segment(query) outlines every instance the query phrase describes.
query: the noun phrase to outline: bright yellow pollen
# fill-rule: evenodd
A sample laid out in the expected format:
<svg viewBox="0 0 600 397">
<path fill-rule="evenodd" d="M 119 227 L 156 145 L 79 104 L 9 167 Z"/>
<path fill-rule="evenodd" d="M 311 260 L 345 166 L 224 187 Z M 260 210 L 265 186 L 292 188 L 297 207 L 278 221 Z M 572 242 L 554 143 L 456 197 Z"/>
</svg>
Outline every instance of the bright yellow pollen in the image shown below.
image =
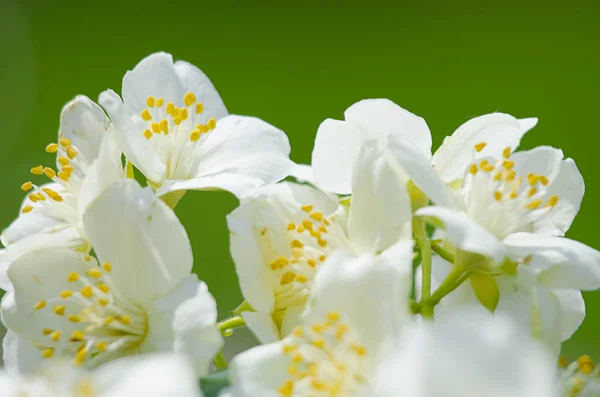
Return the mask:
<svg viewBox="0 0 600 397">
<path fill-rule="evenodd" d="M 518 197 L 518 194 L 516 189 L 514 187 L 511 191 L 509 198 L 514 199 Z"/>
<path fill-rule="evenodd" d="M 84 286 L 86 287 L 81 288 L 80 293 L 84 296 L 88 298 L 91 298 L 93 295 L 93 291 L 91 286 L 90 285 Z"/>
<path fill-rule="evenodd" d="M 60 330 L 53 332 L 51 335 L 51 340 L 57 342 L 55 341 L 59 341 L 61 336 L 61 331 Z"/>
<path fill-rule="evenodd" d="M 320 238 L 321 236 L 321 232 L 320 232 L 316 230 L 311 230 L 310 233 L 311 236 L 316 238 Z"/>
<path fill-rule="evenodd" d="M 196 110 L 195 108 L 196 114 L 201 114 L 203 112 L 204 108 L 203 104 L 202 102 L 198 102 L 196 105 Z"/>
<path fill-rule="evenodd" d="M 114 323 L 115 318 L 113 316 L 109 316 L 105 318 L 105 323 L 106 325 L 110 325 L 113 321 Z"/>
<path fill-rule="evenodd" d="M 107 347 L 107 344 L 104 342 L 98 342 L 96 345 L 97 349 L 101 352 L 102 352 L 106 351 Z"/>
<path fill-rule="evenodd" d="M 281 285 L 285 285 L 290 283 L 295 279 L 296 275 L 294 272 L 287 272 L 281 277 L 280 282 Z"/>
<path fill-rule="evenodd" d="M 108 299 L 104 298 L 100 298 L 98 301 L 99 304 L 103 306 L 107 306 L 109 303 Z"/>
<path fill-rule="evenodd" d="M 542 201 L 540 200 L 534 200 L 526 205 L 526 209 L 536 209 L 541 205 Z"/>
<path fill-rule="evenodd" d="M 73 272 L 68 275 L 67 280 L 69 282 L 75 282 L 79 280 L 79 276 L 77 272 Z"/>
<path fill-rule="evenodd" d="M 111 290 L 110 289 L 107 285 L 103 284 L 99 283 L 101 284 L 98 284 L 97 286 L 102 292 L 107 293 Z"/>
<path fill-rule="evenodd" d="M 510 156 L 512 151 L 511 147 L 506 147 L 503 151 L 503 157 L 508 159 Z"/>
<path fill-rule="evenodd" d="M 302 233 L 307 229 L 304 226 L 300 225 L 301 226 L 298 226 L 297 231 L 298 233 Z"/>
<path fill-rule="evenodd" d="M 74 362 L 77 365 L 81 365 L 85 359 L 87 354 L 87 350 L 85 349 L 83 349 L 78 352 L 77 353 Z"/>
<path fill-rule="evenodd" d="M 314 268 L 315 266 L 316 268 L 317 262 L 313 259 L 308 259 L 307 262 L 308 265 Z"/>
<path fill-rule="evenodd" d="M 26 191 L 28 191 L 32 189 L 33 185 L 31 181 L 30 181 L 23 183 L 21 186 L 21 190 Z"/>
<path fill-rule="evenodd" d="M 33 174 L 38 175 L 42 175 L 44 171 L 44 167 L 41 165 L 31 168 L 30 172 Z"/>
<path fill-rule="evenodd" d="M 162 97 L 157 99 L 155 105 L 158 107 L 162 107 L 162 106 L 164 103 L 164 97 L 163 99 Z"/>
<path fill-rule="evenodd" d="M 490 172 L 494 170 L 496 168 L 493 165 L 489 164 L 486 165 L 481 167 L 481 170 L 485 172 Z"/>
<path fill-rule="evenodd" d="M 480 152 L 486 147 L 487 143 L 486 142 L 482 142 L 475 145 L 474 146 L 476 152 Z"/>
<path fill-rule="evenodd" d="M 515 179 L 516 175 L 516 171 L 513 169 L 512 169 L 506 173 L 505 179 L 508 181 L 513 181 Z"/>
<path fill-rule="evenodd" d="M 79 316 L 72 314 L 68 316 L 68 319 L 70 322 L 77 323 L 81 321 L 81 318 Z"/>
<path fill-rule="evenodd" d="M 359 355 L 361 356 L 365 356 L 366 354 L 366 348 L 362 346 L 357 345 L 353 345 L 351 348 Z"/>
<path fill-rule="evenodd" d="M 196 102 L 196 97 L 193 92 L 189 92 L 185 94 L 184 98 L 184 102 L 186 106 L 190 106 Z"/>
<path fill-rule="evenodd" d="M 295 225 L 294 223 L 289 223 L 287 227 L 288 232 L 289 231 L 294 230 L 296 226 Z"/>
<path fill-rule="evenodd" d="M 556 205 L 559 200 L 559 197 L 555 195 L 550 197 L 546 205 L 552 207 Z"/>
<path fill-rule="evenodd" d="M 126 316 L 122 316 L 118 319 L 119 321 L 120 322 L 125 325 L 130 325 L 131 323 L 131 319 L 129 315 L 124 315 Z"/>
<path fill-rule="evenodd" d="M 496 181 L 497 181 L 501 180 L 503 175 L 502 172 L 503 171 L 499 171 L 494 175 L 493 179 Z"/>
<path fill-rule="evenodd" d="M 213 117 L 212 117 L 208 120 L 207 125 L 208 129 L 210 130 L 214 130 L 216 128 L 217 122 L 215 118 Z"/>
<path fill-rule="evenodd" d="M 156 134 L 160 133 L 160 124 L 156 122 L 153 122 L 151 125 L 152 132 L 156 133 Z"/>
<path fill-rule="evenodd" d="M 309 213 L 313 210 L 313 205 L 304 205 L 301 207 L 302 211 Z"/>
<path fill-rule="evenodd" d="M 88 270 L 88 275 L 94 278 L 98 278 L 102 276 L 102 271 L 98 268 L 92 268 Z"/>
<path fill-rule="evenodd" d="M 301 274 L 297 274 L 295 278 L 295 281 L 301 283 L 305 283 L 307 281 L 307 277 L 305 275 Z"/>
<path fill-rule="evenodd" d="M 482 168 L 488 165 L 489 163 L 490 162 L 486 159 L 484 159 L 480 161 L 480 168 Z"/>
<path fill-rule="evenodd" d="M 107 272 L 111 272 L 112 271 L 112 267 L 111 263 L 107 262 L 106 262 L 102 265 L 103 269 Z"/>
<path fill-rule="evenodd" d="M 148 129 L 144 130 L 143 134 L 146 139 L 150 140 L 152 136 L 152 132 Z"/>
<path fill-rule="evenodd" d="M 537 189 L 535 187 L 531 187 L 528 192 L 528 197 L 531 197 L 537 193 Z"/>
<path fill-rule="evenodd" d="M 319 245 L 319 246 L 324 247 L 328 246 L 327 245 L 327 241 L 320 238 L 318 238 L 317 241 Z"/>
<path fill-rule="evenodd" d="M 49 188 L 42 188 L 42 189 L 50 198 L 54 198 L 60 195 L 55 191 Z"/>
<path fill-rule="evenodd" d="M 85 338 L 85 334 L 83 331 L 77 330 L 72 332 L 71 341 L 83 341 Z"/>
<path fill-rule="evenodd" d="M 52 348 L 47 348 L 42 351 L 42 357 L 45 358 L 51 358 L 54 354 L 54 349 Z"/>
<path fill-rule="evenodd" d="M 44 300 L 40 300 L 34 305 L 34 309 L 36 310 L 40 310 L 46 307 L 46 301 Z"/>
<path fill-rule="evenodd" d="M 288 265 L 289 264 L 289 260 L 286 258 L 282 256 L 280 256 L 273 260 L 270 265 L 273 270 L 282 268 Z"/>
<path fill-rule="evenodd" d="M 148 121 L 152 119 L 152 115 L 150 113 L 148 109 L 144 109 L 141 113 L 141 117 L 144 121 Z"/>
<path fill-rule="evenodd" d="M 547 186 L 549 183 L 549 181 L 547 177 L 542 175 L 540 176 L 539 177 L 539 181 L 545 186 Z"/>
<path fill-rule="evenodd" d="M 189 138 L 191 142 L 195 142 L 199 140 L 201 136 L 201 132 L 197 130 L 195 130 L 190 134 L 190 138 Z"/>
<path fill-rule="evenodd" d="M 169 102 L 166 106 L 166 110 L 167 114 L 172 115 L 173 115 L 174 109 L 175 108 L 173 103 L 171 102 Z"/>
<path fill-rule="evenodd" d="M 469 172 L 473 175 L 475 175 L 477 173 L 478 169 L 476 165 L 475 164 L 471 164 L 469 168 Z"/>
<path fill-rule="evenodd" d="M 294 382 L 290 380 L 287 380 L 282 386 L 278 388 L 278 392 L 283 396 L 285 397 L 289 397 L 293 395 Z"/>
<path fill-rule="evenodd" d="M 61 291 L 60 296 L 61 298 L 65 299 L 71 297 L 73 295 L 73 291 L 67 290 L 63 290 L 65 291 Z"/>
<path fill-rule="evenodd" d="M 581 355 L 577 360 L 577 364 L 579 371 L 583 372 L 585 374 L 589 374 L 593 371 L 594 365 L 594 363 L 590 356 L 586 355 Z"/>
<path fill-rule="evenodd" d="M 294 240 L 291 242 L 291 246 L 294 248 L 302 248 L 304 247 L 303 243 L 298 240 Z"/>
<path fill-rule="evenodd" d="M 321 221 L 323 218 L 323 214 L 320 212 L 314 212 L 310 214 L 310 216 L 311 218 L 317 221 Z"/>
<path fill-rule="evenodd" d="M 46 146 L 45 151 L 48 153 L 56 153 L 58 150 L 58 144 L 56 143 L 51 143 Z"/>
<path fill-rule="evenodd" d="M 68 181 L 70 174 L 66 172 L 62 171 L 58 173 L 58 177 L 62 180 L 66 182 L 67 181 Z"/>
<path fill-rule="evenodd" d="M 528 182 L 531 186 L 535 185 L 538 182 L 539 178 L 535 175 L 533 173 L 529 173 L 527 176 Z"/>
<path fill-rule="evenodd" d="M 159 126 L 161 131 L 166 135 L 168 135 L 168 122 L 166 119 L 162 119 L 164 120 L 161 120 Z"/>
<path fill-rule="evenodd" d="M 20 211 L 24 214 L 31 212 L 34 208 L 32 205 L 28 205 L 24 207 L 22 207 L 24 208 Z"/>
<path fill-rule="evenodd" d="M 47 335 L 46 336 L 51 334 L 52 332 L 53 334 L 53 329 L 45 328 L 42 331 L 43 335 Z"/>
<path fill-rule="evenodd" d="M 319 258 L 320 261 L 323 262 L 327 259 L 327 256 L 325 255 L 321 255 Z"/>
<path fill-rule="evenodd" d="M 339 320 L 341 315 L 340 314 L 339 312 L 329 312 L 327 316 L 328 320 L 331 321 L 337 321 Z"/>
<path fill-rule="evenodd" d="M 155 99 L 154 96 L 149 96 L 146 101 L 146 105 L 149 107 L 154 107 L 155 103 Z"/>
<path fill-rule="evenodd" d="M 63 305 L 58 305 L 53 308 L 54 313 L 61 316 L 64 315 L 66 307 Z"/>
<path fill-rule="evenodd" d="M 54 178 L 56 176 L 56 172 L 51 168 L 49 167 L 45 167 L 43 171 L 46 176 L 50 179 Z"/>
<path fill-rule="evenodd" d="M 77 156 L 78 152 L 72 147 L 68 147 L 66 150 L 68 158 L 72 160 Z"/>
<path fill-rule="evenodd" d="M 513 168 L 515 164 L 513 161 L 508 160 L 504 160 L 502 164 L 503 167 L 507 170 L 509 170 Z"/>
<path fill-rule="evenodd" d="M 72 143 L 71 142 L 68 138 L 62 137 L 59 140 L 60 144 L 65 147 L 67 147 L 71 146 Z"/>
<path fill-rule="evenodd" d="M 183 120 L 184 119 L 180 116 L 176 116 L 173 121 L 175 125 L 179 126 Z"/>
</svg>

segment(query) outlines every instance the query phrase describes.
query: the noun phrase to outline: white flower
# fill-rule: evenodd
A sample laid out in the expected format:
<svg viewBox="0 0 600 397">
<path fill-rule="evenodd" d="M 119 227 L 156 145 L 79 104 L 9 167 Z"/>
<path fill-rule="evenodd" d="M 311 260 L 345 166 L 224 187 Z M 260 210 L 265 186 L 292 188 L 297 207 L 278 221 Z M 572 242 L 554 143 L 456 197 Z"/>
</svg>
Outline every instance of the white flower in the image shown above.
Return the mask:
<svg viewBox="0 0 600 397">
<path fill-rule="evenodd" d="M 82 230 L 81 216 L 88 203 L 108 184 L 124 176 L 120 152 L 113 141 L 113 127 L 101 108 L 87 97 L 79 96 L 64 106 L 61 115 L 58 143 L 51 143 L 46 148 L 46 152 L 57 154 L 56 163 L 58 172 L 51 167 L 35 166 L 30 171 L 35 175 L 46 175 L 52 182 L 39 186 L 31 181 L 23 183 L 22 190 L 29 192 L 22 205 L 19 217 L 2 233 L 1 239 L 5 249 L 0 260 L 0 288 L 9 290 L 10 284 L 6 278 L 6 270 L 12 261 L 25 252 L 45 247 L 62 246 L 83 251 L 89 250 L 89 244 Z"/>
<path fill-rule="evenodd" d="M 350 253 L 339 251 L 332 254 L 317 274 L 313 295 L 301 322 L 286 338 L 276 343 L 256 347 L 236 356 L 231 364 L 232 394 L 237 397 L 246 396 L 274 397 L 279 396 L 323 396 L 336 395 L 351 396 L 356 395 L 367 386 L 379 361 L 389 347 L 394 344 L 402 330 L 404 323 L 409 320 L 408 309 L 412 251 L 410 242 L 400 242 L 379 256 L 366 254 L 356 258 Z"/>
<path fill-rule="evenodd" d="M 561 389 L 560 397 L 597 397 L 600 393 L 600 366 L 594 364 L 593 360 L 589 356 L 583 355 L 569 365 L 565 362 L 560 364 L 565 366 L 561 373 L 559 386 Z"/>
<path fill-rule="evenodd" d="M 240 197 L 248 194 L 263 184 L 279 181 L 288 175 L 293 165 L 289 159 L 290 146 L 287 138 L 282 131 L 257 118 L 238 116 L 227 116 L 227 110 L 215 88 L 206 75 L 193 65 L 180 61 L 174 63 L 171 54 L 157 53 L 144 58 L 132 71 L 127 72 L 123 79 L 123 102 L 116 93 L 110 90 L 100 94 L 100 103 L 108 112 L 113 122 L 119 126 L 119 140 L 125 155 L 144 175 L 160 196 L 177 191 L 166 198 L 173 207 L 187 189 L 225 189 Z"/>
<path fill-rule="evenodd" d="M 558 397 L 555 387 L 555 369 L 554 362 L 549 354 L 511 321 L 510 317 L 495 318 L 492 323 L 486 314 L 472 309 L 457 312 L 451 317 L 437 318 L 435 323 L 427 322 L 415 323 L 396 349 L 391 349 L 387 357 L 380 365 L 374 377 L 372 389 L 362 396 L 393 397 L 401 396 L 424 397 L 477 397 L 481 396 L 498 397 Z"/>
<path fill-rule="evenodd" d="M 211 356 L 221 347 L 222 339 L 216 327 L 216 305 L 206 286 L 191 271 L 193 261 L 191 247 L 185 230 L 171 209 L 154 195 L 149 188 L 143 189 L 133 179 L 125 179 L 109 186 L 88 207 L 83 217 L 83 226 L 100 262 L 91 256 L 60 247 L 38 250 L 21 256 L 11 265 L 8 274 L 15 290 L 3 296 L 2 317 L 9 331 L 4 341 L 4 358 L 6 367 L 26 371 L 36 368 L 45 358 L 69 357 L 76 363 L 92 367 L 120 357 L 155 351 L 184 352 L 189 355 L 200 374 L 206 374 Z"/>
<path fill-rule="evenodd" d="M 368 144 L 364 148 L 355 168 L 352 203 L 349 210 L 334 197 L 307 185 L 301 185 L 287 182 L 265 187 L 255 196 L 243 201 L 241 205 L 228 216 L 228 223 L 231 235 L 230 247 L 244 296 L 255 311 L 242 313 L 246 322 L 262 342 L 272 342 L 286 335 L 298 323 L 298 318 L 311 294 L 315 275 L 320 266 L 332 252 L 338 249 L 345 249 L 356 255 L 367 253 L 378 254 L 400 240 L 411 241 L 411 207 L 406 189 L 374 144 Z"/>
<path fill-rule="evenodd" d="M 86 371 L 69 365 L 63 362 L 53 366 L 48 366 L 40 373 L 34 376 L 17 376 L 13 374 L 0 373 L 0 395 L 7 397 L 126 397 L 134 396 L 155 397 L 201 397 L 195 372 L 183 356 L 166 355 L 148 355 L 141 358 L 130 358 L 117 361 L 92 372 Z"/>
<path fill-rule="evenodd" d="M 374 140 L 388 152 L 390 160 L 394 161 L 403 168 L 405 181 L 411 180 L 438 205 L 451 205 L 446 184 L 454 182 L 473 159 L 472 146 L 480 142 L 487 142 L 487 146 L 473 156 L 478 158 L 508 147 L 516 148 L 522 136 L 537 123 L 537 119 L 524 119 L 518 120 L 508 114 L 495 113 L 477 117 L 460 126 L 442 145 L 432 158 L 431 149 L 431 135 L 425 120 L 415 115 L 386 99 L 368 99 L 357 102 L 345 111 L 345 121 L 327 119 L 319 126 L 312 158 L 315 178 L 318 186 L 327 191 L 343 194 L 351 193 L 351 173 L 361 148 L 367 141 Z"/>
</svg>

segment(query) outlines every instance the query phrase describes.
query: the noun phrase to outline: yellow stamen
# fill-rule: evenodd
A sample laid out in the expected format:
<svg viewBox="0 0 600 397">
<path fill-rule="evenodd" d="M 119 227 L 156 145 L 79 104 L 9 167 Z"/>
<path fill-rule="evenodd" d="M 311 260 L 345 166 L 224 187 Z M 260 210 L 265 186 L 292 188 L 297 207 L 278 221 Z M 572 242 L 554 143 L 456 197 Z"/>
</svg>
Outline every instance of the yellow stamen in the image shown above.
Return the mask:
<svg viewBox="0 0 600 397">
<path fill-rule="evenodd" d="M 540 200 L 534 200 L 526 205 L 526 209 L 530 209 L 532 210 L 536 209 L 541 205 L 542 201 Z"/>
<path fill-rule="evenodd" d="M 46 176 L 50 179 L 54 178 L 56 176 L 56 172 L 51 168 L 49 167 L 45 167 L 43 171 Z"/>
<path fill-rule="evenodd" d="M 172 115 L 173 117 L 174 109 L 174 104 L 171 102 L 169 102 L 166 106 L 166 110 L 167 114 Z"/>
<path fill-rule="evenodd" d="M 61 316 L 64 315 L 66 307 L 63 305 L 58 305 L 53 308 L 54 313 Z"/>
<path fill-rule="evenodd" d="M 202 102 L 198 102 L 196 105 L 196 114 L 201 114 L 203 112 L 204 108 L 203 104 Z"/>
<path fill-rule="evenodd" d="M 201 136 L 201 132 L 197 130 L 194 130 L 190 135 L 190 140 L 191 142 L 195 142 L 199 140 Z"/>
<path fill-rule="evenodd" d="M 71 297 L 73 295 L 73 291 L 67 290 L 63 290 L 65 291 L 61 291 L 60 296 L 61 298 L 65 299 Z"/>
<path fill-rule="evenodd" d="M 287 227 L 287 230 L 290 231 L 295 229 L 296 227 L 294 223 L 289 223 Z"/>
<path fill-rule="evenodd" d="M 475 145 L 474 146 L 476 152 L 480 152 L 486 147 L 487 143 L 486 142 L 482 142 Z"/>
<path fill-rule="evenodd" d="M 20 211 L 24 214 L 31 212 L 34 208 L 32 205 L 27 205 Z"/>
<path fill-rule="evenodd" d="M 80 293 L 84 296 L 88 298 L 91 298 L 93 295 L 93 291 L 91 286 L 90 285 L 84 286 L 86 287 L 81 288 Z"/>
<path fill-rule="evenodd" d="M 103 284 L 99 283 L 101 284 L 98 284 L 97 286 L 102 292 L 107 293 L 111 290 L 110 289 L 107 285 Z"/>
<path fill-rule="evenodd" d="M 528 197 L 531 197 L 536 194 L 537 190 L 535 187 L 531 187 L 528 192 Z"/>
<path fill-rule="evenodd" d="M 45 328 L 42 330 L 43 335 L 47 336 L 48 335 L 49 335 L 55 331 L 53 329 Z"/>
<path fill-rule="evenodd" d="M 61 336 L 61 331 L 60 330 L 53 332 L 51 335 L 51 340 L 57 342 L 55 341 L 59 341 Z"/>
<path fill-rule="evenodd" d="M 54 349 L 52 348 L 47 348 L 42 351 L 42 357 L 45 358 L 50 358 L 52 357 L 54 353 Z"/>
<path fill-rule="evenodd" d="M 311 205 L 303 205 L 301 208 L 303 211 L 309 213 L 313 210 L 313 206 Z"/>
<path fill-rule="evenodd" d="M 213 117 L 211 117 L 208 121 L 206 126 L 207 126 L 209 130 L 214 130 L 216 128 L 217 122 L 215 118 Z"/>
<path fill-rule="evenodd" d="M 304 247 L 303 243 L 298 240 L 294 240 L 291 242 L 291 246 L 294 248 L 302 248 Z"/>
<path fill-rule="evenodd" d="M 146 101 L 146 105 L 151 108 L 154 107 L 155 103 L 155 99 L 154 96 L 149 96 Z"/>
<path fill-rule="evenodd" d="M 153 122 L 151 125 L 152 132 L 156 133 L 156 134 L 160 133 L 160 124 L 156 122 Z"/>
<path fill-rule="evenodd" d="M 68 138 L 62 137 L 59 140 L 60 144 L 65 147 L 67 147 L 71 146 L 72 143 L 71 142 Z"/>
<path fill-rule="evenodd" d="M 152 132 L 148 129 L 144 130 L 143 134 L 146 139 L 150 140 L 152 136 Z"/>
<path fill-rule="evenodd" d="M 48 153 L 56 153 L 58 150 L 58 144 L 56 143 L 51 143 L 46 146 L 45 151 Z"/>
<path fill-rule="evenodd" d="M 44 300 L 40 300 L 34 305 L 34 309 L 36 310 L 40 310 L 46 307 L 46 301 Z"/>
<path fill-rule="evenodd" d="M 62 171 L 58 173 L 58 177 L 62 180 L 66 182 L 67 182 L 70 176 L 69 173 Z"/>
<path fill-rule="evenodd" d="M 23 183 L 21 186 L 21 190 L 26 191 L 27 191 L 31 190 L 33 186 L 31 181 L 30 181 Z"/>
<path fill-rule="evenodd" d="M 509 170 L 513 168 L 515 164 L 513 161 L 508 160 L 504 160 L 502 166 L 507 170 Z"/>
<path fill-rule="evenodd" d="M 98 351 L 102 352 L 106 351 L 107 347 L 107 344 L 104 342 L 98 342 L 96 345 Z"/>
<path fill-rule="evenodd" d="M 107 272 L 111 272 L 112 271 L 112 267 L 111 263 L 107 262 L 106 262 L 102 265 L 103 269 Z"/>
<path fill-rule="evenodd" d="M 74 168 L 70 165 L 67 165 L 63 166 L 61 171 L 68 174 L 69 176 L 74 170 Z"/>
<path fill-rule="evenodd" d="M 559 200 L 559 197 L 555 195 L 550 197 L 546 205 L 548 207 L 552 207 L 556 205 Z"/>
<path fill-rule="evenodd" d="M 141 113 L 141 117 L 144 121 L 148 121 L 152 119 L 152 116 L 148 110 L 149 109 L 144 109 Z"/>
<path fill-rule="evenodd" d="M 478 169 L 476 165 L 475 164 L 471 164 L 469 168 L 469 172 L 473 175 L 475 175 L 477 173 Z"/>
<path fill-rule="evenodd" d="M 122 316 L 118 319 L 119 321 L 120 322 L 125 325 L 130 325 L 131 323 L 131 319 L 129 315 L 124 315 L 126 316 Z"/>
<path fill-rule="evenodd" d="M 66 150 L 68 158 L 72 160 L 77 156 L 78 152 L 72 147 L 68 147 Z"/>
<path fill-rule="evenodd" d="M 30 172 L 33 174 L 38 175 L 42 175 L 44 171 L 44 167 L 40 165 L 32 168 L 31 168 Z"/>
<path fill-rule="evenodd" d="M 114 323 L 115 318 L 113 316 L 109 316 L 105 318 L 105 323 L 106 325 L 110 325 L 113 321 Z"/>
<path fill-rule="evenodd" d="M 67 280 L 69 282 L 74 282 L 78 281 L 79 277 L 78 273 L 77 272 L 73 272 L 68 275 Z"/>
<path fill-rule="evenodd" d="M 164 103 L 164 98 L 160 97 L 162 98 L 158 98 L 155 103 L 156 107 L 162 107 L 162 106 Z"/>
<path fill-rule="evenodd" d="M 98 268 L 92 268 L 88 270 L 88 275 L 94 278 L 98 278 L 102 276 L 102 271 Z"/>
<path fill-rule="evenodd" d="M 507 159 L 510 157 L 512 151 L 511 147 L 506 147 L 503 151 L 503 157 Z"/>
<path fill-rule="evenodd" d="M 310 216 L 311 218 L 317 221 L 321 221 L 323 218 L 323 216 L 321 212 L 314 212 L 310 214 Z"/>
<path fill-rule="evenodd" d="M 305 283 L 307 281 L 307 277 L 305 275 L 301 274 L 297 274 L 295 278 L 295 281 L 301 283 Z"/>
<path fill-rule="evenodd" d="M 77 323 L 81 321 L 81 318 L 77 315 L 72 314 L 68 316 L 68 320 L 74 323 Z"/>
<path fill-rule="evenodd" d="M 196 102 L 196 97 L 193 92 L 189 92 L 185 94 L 184 98 L 184 102 L 186 106 L 190 106 Z"/>
<path fill-rule="evenodd" d="M 160 126 L 160 130 L 166 135 L 168 135 L 168 122 L 166 119 L 162 119 L 164 120 L 161 120 L 159 126 Z"/>
<path fill-rule="evenodd" d="M 285 285 L 290 283 L 295 279 L 296 275 L 294 272 L 287 272 L 281 277 L 280 282 L 281 285 Z"/>
</svg>

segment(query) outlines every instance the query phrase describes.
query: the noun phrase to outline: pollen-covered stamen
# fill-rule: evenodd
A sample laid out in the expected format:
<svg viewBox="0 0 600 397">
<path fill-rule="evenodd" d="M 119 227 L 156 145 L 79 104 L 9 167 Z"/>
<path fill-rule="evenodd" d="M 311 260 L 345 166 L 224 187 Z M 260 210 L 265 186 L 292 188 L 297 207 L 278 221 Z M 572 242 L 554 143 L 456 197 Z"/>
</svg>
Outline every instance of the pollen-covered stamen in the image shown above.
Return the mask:
<svg viewBox="0 0 600 397">
<path fill-rule="evenodd" d="M 288 355 L 291 362 L 288 368 L 288 378 L 278 389 L 280 394 L 287 397 L 296 396 L 348 396 L 357 391 L 370 375 L 370 362 L 369 353 L 364 345 L 360 341 L 350 325 L 340 313 L 333 311 L 328 313 L 322 320 L 303 327 L 296 327 L 284 341 L 282 347 L 283 354 Z"/>
<path fill-rule="evenodd" d="M 101 266 L 91 266 L 85 274 L 75 272 L 65 275 L 65 280 L 70 287 L 56 292 L 56 296 L 34 303 L 34 310 L 44 316 L 55 316 L 52 320 L 53 328 L 43 327 L 39 339 L 34 343 L 42 352 L 42 357 L 50 357 L 56 354 L 71 357 L 77 365 L 89 361 L 93 364 L 104 360 L 103 352 L 124 350 L 134 348 L 142 342 L 147 332 L 147 315 L 140 309 L 124 300 L 114 291 L 109 273 L 112 269 L 111 263 L 105 263 Z"/>
<path fill-rule="evenodd" d="M 563 370 L 561 376 L 561 383 L 563 387 L 562 396 L 577 397 L 597 396 L 597 389 L 600 389 L 600 366 L 595 364 L 589 355 L 583 355 L 570 364 L 562 356 L 559 361 L 559 365 Z"/>
<path fill-rule="evenodd" d="M 140 118 L 146 123 L 146 127 L 142 132 L 143 136 L 150 141 L 153 148 L 167 167 L 167 178 L 174 179 L 187 179 L 195 160 L 193 156 L 197 146 L 197 141 L 202 141 L 202 137 L 216 128 L 216 119 L 212 118 L 205 119 L 203 103 L 197 101 L 196 95 L 192 92 L 188 92 L 178 102 L 184 104 L 180 108 L 170 101 L 165 103 L 165 99 L 149 96 L 146 101 L 147 108 L 140 113 Z"/>
<path fill-rule="evenodd" d="M 502 151 L 501 157 L 497 158 L 490 157 L 482 159 L 469 165 L 467 176 L 463 185 L 463 193 L 468 216 L 502 239 L 511 233 L 528 230 L 532 224 L 547 214 L 559 201 L 558 196 L 551 195 L 546 191 L 550 181 L 547 176 L 530 173 L 523 175 L 518 174 L 515 168 L 515 161 L 511 157 L 512 150 L 509 146 Z M 483 142 L 474 146 L 475 152 L 480 152 L 485 146 Z"/>
</svg>

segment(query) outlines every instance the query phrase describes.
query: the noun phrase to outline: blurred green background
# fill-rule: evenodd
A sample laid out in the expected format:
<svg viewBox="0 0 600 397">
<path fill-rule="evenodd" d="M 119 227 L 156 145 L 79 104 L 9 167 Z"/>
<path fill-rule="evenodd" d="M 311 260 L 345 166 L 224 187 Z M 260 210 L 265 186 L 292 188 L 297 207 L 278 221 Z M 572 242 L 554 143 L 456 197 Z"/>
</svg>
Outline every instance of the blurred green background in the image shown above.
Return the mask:
<svg viewBox="0 0 600 397">
<path fill-rule="evenodd" d="M 309 163 L 316 128 L 326 117 L 341 118 L 345 109 L 360 98 L 387 97 L 426 119 L 434 135 L 434 146 L 470 117 L 495 111 L 507 112 L 519 117 L 538 116 L 541 123 L 524 139 L 523 148 L 544 144 L 562 148 L 567 156 L 574 157 L 588 185 L 581 212 L 568 235 L 597 248 L 598 209 L 593 206 L 600 200 L 600 178 L 598 174 L 598 90 L 600 86 L 600 5 L 591 2 L 507 1 L 484 4 L 480 1 L 401 2 L 313 1 L 292 2 L 223 0 L 216 2 L 191 1 L 127 3 L 111 0 L 93 2 L 67 1 L 0 0 L 0 108 L 2 179 L 5 189 L 0 196 L 0 225 L 5 226 L 16 216 L 23 195 L 18 186 L 29 177 L 29 167 L 53 161 L 44 151 L 45 144 L 56 139 L 60 108 L 78 93 L 94 98 L 108 86 L 119 91 L 123 74 L 149 53 L 162 50 L 196 65 L 209 75 L 232 113 L 259 116 L 287 132 L 292 145 L 294 161 Z M 194 248 L 195 268 L 216 297 L 222 317 L 242 301 L 229 251 L 225 216 L 238 204 L 230 194 L 191 192 L 181 202 L 176 211 L 186 226 Z M 600 292 L 586 293 L 588 316 L 579 331 L 563 348 L 569 358 L 585 352 L 600 358 Z"/>
</svg>

